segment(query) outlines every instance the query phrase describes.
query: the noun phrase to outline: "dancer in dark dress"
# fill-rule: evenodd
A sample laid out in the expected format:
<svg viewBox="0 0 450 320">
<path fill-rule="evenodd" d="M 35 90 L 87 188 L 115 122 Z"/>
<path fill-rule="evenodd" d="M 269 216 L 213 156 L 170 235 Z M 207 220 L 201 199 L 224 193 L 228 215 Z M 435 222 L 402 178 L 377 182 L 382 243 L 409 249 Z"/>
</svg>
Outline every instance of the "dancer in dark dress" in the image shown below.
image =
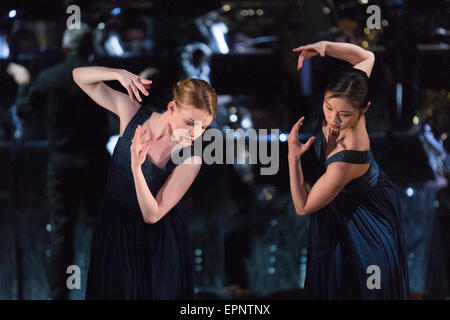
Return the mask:
<svg viewBox="0 0 450 320">
<path fill-rule="evenodd" d="M 194 140 L 202 134 L 215 116 L 217 108 L 217 98 L 214 90 L 204 80 L 188 79 L 178 82 L 173 89 L 173 99 L 164 113 L 144 111 L 134 97 L 141 101 L 138 90 L 147 95 L 150 82 L 126 71 L 100 67 L 75 68 L 73 73 L 76 83 L 97 103 L 118 115 L 120 119 L 120 135 L 111 160 L 106 187 L 93 234 L 86 292 L 86 299 L 193 299 L 193 280 L 190 242 L 185 218 L 175 206 L 186 192 L 197 175 L 201 165 L 201 157 L 186 155 L 180 164 L 171 157 L 171 152 L 190 149 Z M 127 89 L 129 96 L 107 86 L 103 81 L 117 79 Z"/>
<path fill-rule="evenodd" d="M 398 191 L 387 175 L 383 172 L 374 159 L 370 147 L 370 140 L 366 130 L 365 113 L 370 105 L 368 91 L 368 81 L 375 59 L 372 53 L 352 44 L 336 43 L 323 41 L 295 48 L 293 52 L 300 52 L 298 70 L 302 67 L 303 60 L 319 54 L 323 56 L 326 54 L 348 62 L 355 66 L 353 70 L 340 73 L 331 78 L 325 90 L 323 109 L 323 115 L 316 127 L 315 135 L 304 144 L 298 142 L 298 132 L 305 117 L 301 117 L 293 127 L 289 136 L 289 164 L 291 192 L 297 215 L 310 215 L 308 254 L 305 289 L 312 299 L 407 299 L 409 289 L 405 242 L 403 233 L 400 201 Z M 305 187 L 301 158 L 312 144 L 313 148 L 307 153 L 314 161 L 310 171 L 314 184 L 310 190 Z"/>
</svg>

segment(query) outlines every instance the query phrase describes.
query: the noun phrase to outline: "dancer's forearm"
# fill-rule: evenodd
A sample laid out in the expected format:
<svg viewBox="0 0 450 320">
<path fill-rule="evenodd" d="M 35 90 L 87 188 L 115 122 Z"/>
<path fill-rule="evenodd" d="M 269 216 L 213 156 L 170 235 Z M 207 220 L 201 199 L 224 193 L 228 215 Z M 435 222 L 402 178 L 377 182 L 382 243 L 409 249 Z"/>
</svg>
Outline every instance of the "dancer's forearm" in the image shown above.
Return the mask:
<svg viewBox="0 0 450 320">
<path fill-rule="evenodd" d="M 78 85 L 91 85 L 96 84 L 102 81 L 118 80 L 119 69 L 105 67 L 99 66 L 90 66 L 88 67 L 78 67 L 73 70 L 73 77 L 75 81 Z"/>
<path fill-rule="evenodd" d="M 158 213 L 158 204 L 155 198 L 152 194 L 148 186 L 144 176 L 140 167 L 132 170 L 138 202 L 143 216 L 144 221 L 151 224 L 156 222 L 159 220 Z"/>
<path fill-rule="evenodd" d="M 304 180 L 303 174 L 301 166 L 301 160 L 290 156 L 288 159 L 289 163 L 290 188 L 293 201 L 297 214 L 303 215 L 303 210 L 305 206 L 308 195 L 308 191 L 305 185 Z"/>
<path fill-rule="evenodd" d="M 369 59 L 374 59 L 374 54 L 370 51 L 364 49 L 356 45 L 348 43 L 344 43 L 336 42 L 325 41 L 325 54 L 348 62 L 354 66 L 363 61 Z"/>
</svg>

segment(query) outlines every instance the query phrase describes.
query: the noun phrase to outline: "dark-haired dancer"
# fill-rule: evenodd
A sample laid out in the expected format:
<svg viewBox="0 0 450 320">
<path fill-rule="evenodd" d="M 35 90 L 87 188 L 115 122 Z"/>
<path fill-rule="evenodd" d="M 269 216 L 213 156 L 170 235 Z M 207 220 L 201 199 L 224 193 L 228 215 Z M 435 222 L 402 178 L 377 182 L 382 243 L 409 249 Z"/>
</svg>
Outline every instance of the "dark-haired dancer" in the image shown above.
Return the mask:
<svg viewBox="0 0 450 320">
<path fill-rule="evenodd" d="M 86 299 L 193 299 L 193 277 L 189 236 L 184 216 L 174 208 L 189 188 L 200 170 L 201 160 L 200 156 L 187 157 L 179 164 L 172 161 L 171 152 L 179 145 L 189 148 L 193 141 L 202 134 L 215 116 L 217 108 L 217 98 L 214 90 L 207 82 L 196 79 L 184 79 L 173 86 L 173 99 L 163 113 L 145 112 L 137 101 L 141 101 L 139 91 L 146 95 L 151 82 L 127 71 L 101 67 L 75 68 L 73 75 L 76 82 L 94 101 L 117 115 L 120 120 L 120 135 L 111 160 L 106 187 L 93 235 L 86 293 Z M 117 80 L 128 90 L 128 95 L 112 89 L 102 81 Z M 173 138 L 186 139 L 181 141 Z"/>
<path fill-rule="evenodd" d="M 386 174 L 377 166 L 370 149 L 370 141 L 366 128 L 365 113 L 370 105 L 368 91 L 368 81 L 375 59 L 372 53 L 352 44 L 336 43 L 323 41 L 295 48 L 294 52 L 300 52 L 297 70 L 301 68 L 303 60 L 319 54 L 323 56 L 327 55 L 347 61 L 354 66 L 353 70 L 341 73 L 331 78 L 325 90 L 323 106 L 323 117 L 316 127 L 316 134 L 303 144 L 298 141 L 298 132 L 305 118 L 301 117 L 293 127 L 289 136 L 289 164 L 291 193 L 297 214 L 302 215 L 311 214 L 310 221 L 307 268 L 305 288 L 312 299 L 407 299 L 409 288 L 405 246 L 401 218 L 401 209 L 398 191 Z M 314 184 L 309 192 L 304 185 L 301 158 L 311 145 L 318 165 L 313 175 Z"/>
</svg>

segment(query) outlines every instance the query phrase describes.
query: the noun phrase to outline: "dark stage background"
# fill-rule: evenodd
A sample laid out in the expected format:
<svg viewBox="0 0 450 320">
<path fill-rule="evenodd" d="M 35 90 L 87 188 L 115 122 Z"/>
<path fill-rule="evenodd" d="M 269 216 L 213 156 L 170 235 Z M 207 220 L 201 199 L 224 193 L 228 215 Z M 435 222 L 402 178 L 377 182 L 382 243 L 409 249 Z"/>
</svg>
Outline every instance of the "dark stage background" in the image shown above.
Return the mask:
<svg viewBox="0 0 450 320">
<path fill-rule="evenodd" d="M 0 2 L 0 299 L 49 299 L 48 267 L 50 254 L 51 224 L 49 220 L 46 184 L 49 149 L 44 109 L 24 119 L 18 115 L 16 104 L 18 85 L 7 70 L 11 62 L 23 65 L 30 71 L 32 79 L 43 70 L 64 60 L 61 43 L 68 16 L 65 9 L 73 3 L 81 7 L 81 19 L 95 30 L 95 53 L 89 58 L 96 65 L 124 68 L 134 73 L 146 71 L 154 83 L 148 97 L 144 97 L 143 108 L 164 109 L 169 100 L 172 83 L 187 77 L 196 77 L 209 81 L 219 94 L 219 109 L 213 127 L 223 130 L 230 128 L 279 129 L 285 135 L 300 116 L 307 116 L 301 137 L 304 141 L 309 137 L 322 110 L 322 91 L 329 71 L 350 66 L 329 57 L 307 60 L 301 72 L 296 71 L 297 55 L 290 50 L 299 45 L 322 40 L 351 42 L 373 51 L 376 59 L 371 81 L 373 91 L 372 104 L 366 116 L 373 154 L 380 167 L 391 177 L 401 191 L 408 255 L 411 295 L 413 299 L 448 299 L 450 278 L 450 204 L 448 143 L 450 107 L 449 76 L 450 1 L 357 1 L 276 0 L 270 1 L 49 1 L 21 1 Z M 280 169 L 275 176 L 260 176 L 260 165 L 203 165 L 198 177 L 179 205 L 189 219 L 197 297 L 236 299 L 244 297 L 302 298 L 307 256 L 308 218 L 296 216 L 290 196 L 286 141 L 280 138 Z M 82 288 L 71 292 L 70 299 L 83 299 L 89 256 L 91 233 L 86 211 L 80 205 L 80 219 L 76 220 L 75 254 L 74 261 L 82 270 Z M 366 8 L 373 3 L 381 9 L 381 28 L 373 31 L 366 27 Z M 108 114 L 108 132 L 111 137 L 118 134 L 118 119 Z"/>
</svg>

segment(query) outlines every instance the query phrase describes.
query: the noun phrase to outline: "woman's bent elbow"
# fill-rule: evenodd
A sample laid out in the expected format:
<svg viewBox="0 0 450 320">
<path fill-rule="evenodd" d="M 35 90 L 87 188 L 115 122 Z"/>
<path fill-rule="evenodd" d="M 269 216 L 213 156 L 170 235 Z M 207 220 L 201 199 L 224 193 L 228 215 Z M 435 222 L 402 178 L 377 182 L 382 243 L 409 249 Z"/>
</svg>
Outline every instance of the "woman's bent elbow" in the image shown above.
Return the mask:
<svg viewBox="0 0 450 320">
<path fill-rule="evenodd" d="M 147 224 L 154 224 L 159 221 L 159 219 L 151 215 L 148 215 L 144 216 L 144 222 Z"/>
<path fill-rule="evenodd" d="M 72 72 L 72 75 L 75 82 L 77 82 L 77 78 L 78 68 L 74 68 Z"/>
<path fill-rule="evenodd" d="M 152 224 L 156 223 L 155 219 L 149 218 L 144 218 L 144 222 L 147 224 Z"/>
</svg>

